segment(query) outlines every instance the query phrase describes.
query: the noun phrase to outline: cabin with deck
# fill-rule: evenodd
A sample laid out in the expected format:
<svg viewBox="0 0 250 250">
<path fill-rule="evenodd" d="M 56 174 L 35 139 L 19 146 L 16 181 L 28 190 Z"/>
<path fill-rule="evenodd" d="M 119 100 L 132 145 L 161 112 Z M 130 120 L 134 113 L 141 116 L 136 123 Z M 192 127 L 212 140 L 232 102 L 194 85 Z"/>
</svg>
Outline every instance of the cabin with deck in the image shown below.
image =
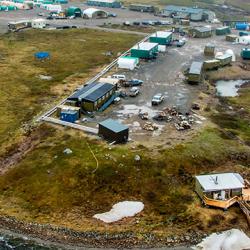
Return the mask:
<svg viewBox="0 0 250 250">
<path fill-rule="evenodd" d="M 236 173 L 222 173 L 218 174 L 200 175 L 195 177 L 195 190 L 198 195 L 201 199 L 204 205 L 209 206 L 216 207 L 224 209 L 227 209 L 234 204 L 242 201 L 245 202 L 250 201 L 250 189 L 247 181 L 244 180 L 240 174 Z"/>
</svg>

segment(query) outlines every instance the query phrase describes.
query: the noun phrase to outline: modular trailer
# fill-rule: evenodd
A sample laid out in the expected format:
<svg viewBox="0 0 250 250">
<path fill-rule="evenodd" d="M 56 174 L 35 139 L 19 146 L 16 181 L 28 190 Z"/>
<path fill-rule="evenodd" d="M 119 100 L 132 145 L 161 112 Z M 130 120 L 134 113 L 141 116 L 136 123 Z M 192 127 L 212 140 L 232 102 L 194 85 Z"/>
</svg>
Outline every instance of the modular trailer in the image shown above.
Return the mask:
<svg viewBox="0 0 250 250">
<path fill-rule="evenodd" d="M 112 98 L 115 92 L 116 86 L 112 84 L 106 83 L 102 83 L 94 82 L 82 88 L 69 97 L 68 100 L 72 101 L 76 101 L 77 106 L 81 107 L 84 111 L 88 111 L 91 112 L 99 110 L 110 98 Z"/>
<path fill-rule="evenodd" d="M 216 57 L 215 59 L 219 60 L 220 61 L 220 65 L 221 67 L 231 64 L 232 60 L 232 55 L 224 54 L 224 55 Z"/>
<path fill-rule="evenodd" d="M 92 6 L 104 7 L 111 8 L 121 8 L 122 6 L 121 2 L 116 0 L 87 0 L 87 5 Z"/>
<path fill-rule="evenodd" d="M 129 6 L 129 10 L 133 11 L 146 12 L 153 13 L 157 10 L 156 9 L 155 7 L 151 5 L 137 4 L 132 4 L 130 5 Z"/>
<path fill-rule="evenodd" d="M 99 126 L 98 135 L 102 137 L 108 141 L 111 142 L 119 143 L 123 143 L 128 141 L 129 134 L 129 130 L 128 126 L 122 124 L 116 121 L 111 119 L 107 119 L 102 122 L 99 123 Z"/>
<path fill-rule="evenodd" d="M 188 73 L 188 81 L 192 83 L 200 83 L 202 81 L 203 73 L 203 62 L 193 62 L 191 65 L 191 66 Z"/>
<path fill-rule="evenodd" d="M 158 43 L 160 45 L 167 45 L 171 44 L 172 38 L 172 32 L 156 31 L 158 32 L 156 32 L 150 36 L 149 41 L 153 43 Z"/>
<path fill-rule="evenodd" d="M 215 59 L 211 60 L 208 60 L 204 61 L 203 66 L 204 70 L 209 70 L 218 69 L 220 65 L 220 61 Z"/>
<path fill-rule="evenodd" d="M 204 49 L 204 55 L 207 56 L 214 56 L 215 52 L 215 45 L 211 44 L 207 44 Z"/>
<path fill-rule="evenodd" d="M 207 38 L 212 36 L 212 29 L 208 27 L 195 27 L 197 28 L 192 28 L 194 29 L 190 30 L 191 35 L 195 38 Z"/>
<path fill-rule="evenodd" d="M 60 114 L 60 120 L 68 122 L 75 123 L 75 122 L 78 118 L 78 112 L 73 110 L 64 110 L 66 111 L 62 111 Z"/>
<path fill-rule="evenodd" d="M 143 42 L 136 45 L 131 49 L 130 54 L 131 52 L 131 57 L 135 57 L 145 59 L 155 59 L 157 57 L 158 51 L 158 43 L 144 42 Z"/>
</svg>

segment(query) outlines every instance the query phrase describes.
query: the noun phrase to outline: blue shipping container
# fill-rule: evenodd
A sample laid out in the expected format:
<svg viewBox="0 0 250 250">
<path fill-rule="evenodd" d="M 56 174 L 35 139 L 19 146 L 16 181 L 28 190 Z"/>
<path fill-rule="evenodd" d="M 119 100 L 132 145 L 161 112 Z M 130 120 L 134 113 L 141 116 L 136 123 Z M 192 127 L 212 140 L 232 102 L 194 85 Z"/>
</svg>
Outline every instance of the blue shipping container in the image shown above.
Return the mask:
<svg viewBox="0 0 250 250">
<path fill-rule="evenodd" d="M 77 111 L 69 110 L 68 111 L 64 111 L 60 113 L 60 120 L 68 122 L 75 123 L 75 122 L 78 118 L 78 113 Z"/>
<path fill-rule="evenodd" d="M 236 23 L 236 29 L 239 30 L 248 30 L 249 25 L 246 23 Z"/>
</svg>

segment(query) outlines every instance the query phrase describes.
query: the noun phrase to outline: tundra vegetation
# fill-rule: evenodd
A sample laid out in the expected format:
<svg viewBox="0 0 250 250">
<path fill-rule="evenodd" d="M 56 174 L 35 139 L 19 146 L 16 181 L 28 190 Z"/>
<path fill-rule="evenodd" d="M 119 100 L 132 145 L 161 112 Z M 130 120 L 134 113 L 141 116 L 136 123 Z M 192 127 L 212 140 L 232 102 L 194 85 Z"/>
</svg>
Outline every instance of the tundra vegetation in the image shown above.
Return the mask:
<svg viewBox="0 0 250 250">
<path fill-rule="evenodd" d="M 204 115 L 209 121 L 205 127 L 195 133 L 192 139 L 177 144 L 148 147 L 138 144 L 118 145 L 110 148 L 105 142 L 85 136 L 83 133 L 69 129 L 59 128 L 45 124 L 30 126 L 24 131 L 20 129 L 20 123 L 33 124 L 34 117 L 71 91 L 81 82 L 94 73 L 97 68 L 111 61 L 119 52 L 127 49 L 141 38 L 139 36 L 86 30 L 70 30 L 57 32 L 43 31 L 31 31 L 4 35 L 0 38 L 1 94 L 0 98 L 1 154 L 2 159 L 7 159 L 13 155 L 17 147 L 28 137 L 36 138 L 37 144 L 5 173 L 0 176 L 0 215 L 5 216 L 13 216 L 20 220 L 58 225 L 84 231 L 90 230 L 115 232 L 132 230 L 137 233 L 152 232 L 160 235 L 181 234 L 190 230 L 206 232 L 231 228 L 233 221 L 237 221 L 237 227 L 247 230 L 247 222 L 237 206 L 231 208 L 228 214 L 220 210 L 203 208 L 194 191 L 194 175 L 203 173 L 229 171 L 236 171 L 250 178 L 249 121 L 249 100 L 250 96 L 249 85 L 241 89 L 239 97 L 221 99 L 219 103 L 210 92 L 203 95 L 211 95 L 211 101 L 204 109 Z M 115 223 L 107 226 L 93 219 L 94 214 L 109 210 L 113 204 L 123 200 L 139 200 L 145 202 L 145 209 L 141 214 L 122 223 Z M 52 60 L 46 62 L 36 61 L 32 55 L 38 51 L 50 51 Z M 218 76 L 216 72 L 209 76 L 208 87 L 213 90 L 213 82 Z M 100 167 L 96 168 L 96 162 L 89 149 L 91 148 L 99 162 Z M 52 76 L 52 80 L 41 80 L 38 75 Z M 63 154 L 64 148 L 70 148 L 73 154 Z M 104 55 L 108 51 L 114 52 L 112 57 Z M 135 161 L 135 155 L 140 155 L 141 161 Z M 222 70 L 226 76 L 228 67 Z M 247 71 L 240 68 L 242 74 Z"/>
</svg>

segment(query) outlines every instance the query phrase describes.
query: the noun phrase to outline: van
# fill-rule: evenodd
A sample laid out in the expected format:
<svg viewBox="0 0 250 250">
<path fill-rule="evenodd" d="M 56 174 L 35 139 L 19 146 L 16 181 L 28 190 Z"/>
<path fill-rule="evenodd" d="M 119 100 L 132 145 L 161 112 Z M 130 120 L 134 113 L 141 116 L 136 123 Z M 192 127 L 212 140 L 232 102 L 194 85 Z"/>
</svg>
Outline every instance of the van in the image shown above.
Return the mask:
<svg viewBox="0 0 250 250">
<path fill-rule="evenodd" d="M 119 79 L 120 80 L 124 80 L 125 81 L 126 80 L 126 76 L 125 75 L 121 75 L 115 74 L 111 76 L 113 77 L 111 78 Z"/>
</svg>

